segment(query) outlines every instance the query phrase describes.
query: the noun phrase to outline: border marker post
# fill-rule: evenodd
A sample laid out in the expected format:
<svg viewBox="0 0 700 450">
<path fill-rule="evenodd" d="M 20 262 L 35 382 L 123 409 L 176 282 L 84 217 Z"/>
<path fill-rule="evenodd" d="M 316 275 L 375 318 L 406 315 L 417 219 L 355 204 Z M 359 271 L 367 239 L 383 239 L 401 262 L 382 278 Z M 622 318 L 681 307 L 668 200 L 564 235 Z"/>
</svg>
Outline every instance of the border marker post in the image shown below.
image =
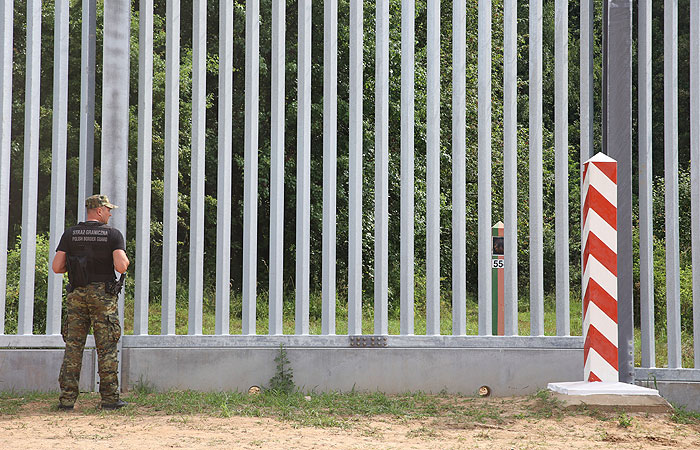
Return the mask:
<svg viewBox="0 0 700 450">
<path fill-rule="evenodd" d="M 492 227 L 492 329 L 492 334 L 502 336 L 505 334 L 504 320 L 504 268 L 505 264 L 504 257 L 504 223 L 500 221 Z"/>
<path fill-rule="evenodd" d="M 659 395 L 658 390 L 620 382 L 618 355 L 618 229 L 617 186 L 618 162 L 601 152 L 584 162 L 582 189 L 583 206 L 582 211 L 582 236 L 583 270 L 582 279 L 584 319 L 583 329 L 584 335 L 584 381 L 548 383 L 548 388 L 567 407 L 581 405 L 608 407 L 614 405 L 624 410 L 671 411 L 671 406 Z"/>
<path fill-rule="evenodd" d="M 583 255 L 584 331 L 584 381 L 619 381 L 618 357 L 617 250 L 617 161 L 602 153 L 598 153 L 583 164 L 583 192 L 584 196 L 582 242 Z"/>
</svg>

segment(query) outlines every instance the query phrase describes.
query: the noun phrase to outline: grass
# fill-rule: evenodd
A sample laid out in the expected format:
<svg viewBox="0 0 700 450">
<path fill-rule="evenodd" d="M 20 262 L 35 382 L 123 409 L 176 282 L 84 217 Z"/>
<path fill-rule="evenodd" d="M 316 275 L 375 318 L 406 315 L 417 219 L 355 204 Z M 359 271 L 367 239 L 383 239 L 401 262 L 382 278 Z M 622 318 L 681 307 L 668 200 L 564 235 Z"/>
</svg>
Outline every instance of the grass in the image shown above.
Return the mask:
<svg viewBox="0 0 700 450">
<path fill-rule="evenodd" d="M 57 403 L 57 393 L 35 392 L 26 392 L 4 391 L 0 391 L 0 416 L 7 415 L 16 415 L 24 405 L 35 402 L 45 401 L 49 399 L 54 401 Z"/>
<path fill-rule="evenodd" d="M 694 368 L 694 341 L 692 333 L 688 333 L 684 331 L 681 334 L 681 349 L 682 367 L 687 368 Z M 667 336 L 665 330 L 662 330 L 655 335 L 655 353 L 656 367 L 663 367 L 667 366 L 668 356 Z M 634 335 L 635 359 L 635 367 L 641 367 L 641 329 L 635 329 Z"/>
<path fill-rule="evenodd" d="M 122 396 L 130 405 L 119 411 L 103 411 L 97 408 L 100 395 L 96 393 L 84 393 L 79 397 L 75 413 L 85 415 L 172 416 L 184 420 L 191 415 L 201 415 L 213 417 L 266 417 L 290 422 L 302 426 L 347 428 L 357 424 L 365 423 L 367 418 L 381 419 L 386 418 L 403 420 L 446 419 L 455 425 L 482 424 L 500 425 L 518 420 L 539 420 L 578 413 L 565 411 L 557 401 L 545 390 L 529 397 L 505 398 L 483 398 L 462 395 L 430 394 L 419 392 L 391 395 L 378 392 L 349 392 L 305 393 L 297 391 L 288 394 L 271 390 L 265 390 L 255 395 L 237 392 L 206 392 L 184 391 L 153 392 L 137 388 Z M 16 416 L 25 411 L 42 411 L 60 413 L 56 408 L 57 393 L 21 393 L 6 392 L 0 394 L 0 416 Z M 684 420 L 691 420 L 691 413 L 683 412 Z"/>
<path fill-rule="evenodd" d="M 603 411 L 586 408 L 568 410 L 546 390 L 526 397 L 500 398 L 484 398 L 468 395 L 412 393 L 389 395 L 379 392 L 332 392 L 322 393 L 294 391 L 288 394 L 267 389 L 255 395 L 237 392 L 212 392 L 178 391 L 156 392 L 136 388 L 121 397 L 130 403 L 126 408 L 115 411 L 103 411 L 98 408 L 99 393 L 84 393 L 79 397 L 75 412 L 67 413 L 57 410 L 57 393 L 0 393 L 0 417 L 17 416 L 25 413 L 78 414 L 90 416 L 119 415 L 128 417 L 169 416 L 174 421 L 188 421 L 190 416 L 222 417 L 264 417 L 292 423 L 296 426 L 307 426 L 323 428 L 342 428 L 365 427 L 369 419 L 381 421 L 394 420 L 401 422 L 419 421 L 421 428 L 416 428 L 416 435 L 429 435 L 434 432 L 433 425 L 448 423 L 451 429 L 467 429 L 480 426 L 498 428 L 519 421 L 559 420 L 567 416 L 586 416 L 602 421 L 617 421 L 618 427 L 627 428 L 633 424 L 632 417 L 624 413 Z M 679 424 L 700 424 L 700 413 L 690 412 L 682 408 L 676 408 L 670 419 Z"/>
<path fill-rule="evenodd" d="M 188 334 L 188 307 L 186 293 L 179 293 L 176 305 L 176 334 Z M 312 294 L 310 300 L 310 312 L 309 323 L 310 335 L 321 335 L 321 298 L 319 294 Z M 256 328 L 257 334 L 266 334 L 268 330 L 268 300 L 266 291 L 258 294 Z M 203 334 L 214 334 L 215 326 L 215 314 L 214 301 L 212 295 L 205 295 L 202 320 Z M 241 310 L 242 299 L 240 295 L 231 295 L 230 321 L 230 334 L 240 334 L 242 329 Z M 445 335 L 452 335 L 452 306 L 449 298 L 442 298 L 440 310 L 440 334 Z M 466 302 L 466 313 L 467 335 L 478 335 L 478 305 L 476 299 L 468 298 Z M 348 328 L 348 315 L 346 299 L 338 298 L 336 305 L 336 335 L 346 335 Z M 544 322 L 545 335 L 556 335 L 556 314 L 553 298 L 547 297 L 545 301 Z M 293 297 L 285 299 L 283 314 L 283 334 L 294 334 L 295 330 Z M 573 298 L 570 303 L 571 335 L 581 335 L 581 301 Z M 364 334 L 374 334 L 374 313 L 372 300 L 365 299 L 363 307 L 362 329 Z M 530 335 L 530 316 L 528 308 L 529 299 L 521 299 L 519 307 L 519 335 Z M 426 332 L 426 319 L 424 306 L 417 299 L 414 311 L 414 334 L 423 336 Z M 159 303 L 152 303 L 149 312 L 149 334 L 158 335 L 161 330 L 161 312 Z M 134 311 L 133 297 L 126 296 L 124 327 L 126 334 L 133 333 Z M 397 314 L 389 314 L 388 329 L 390 335 L 400 335 L 400 319 Z"/>
<path fill-rule="evenodd" d="M 672 421 L 681 424 L 700 424 L 700 412 L 688 411 L 685 406 L 673 404 L 672 405 L 674 408 L 671 418 Z"/>
</svg>

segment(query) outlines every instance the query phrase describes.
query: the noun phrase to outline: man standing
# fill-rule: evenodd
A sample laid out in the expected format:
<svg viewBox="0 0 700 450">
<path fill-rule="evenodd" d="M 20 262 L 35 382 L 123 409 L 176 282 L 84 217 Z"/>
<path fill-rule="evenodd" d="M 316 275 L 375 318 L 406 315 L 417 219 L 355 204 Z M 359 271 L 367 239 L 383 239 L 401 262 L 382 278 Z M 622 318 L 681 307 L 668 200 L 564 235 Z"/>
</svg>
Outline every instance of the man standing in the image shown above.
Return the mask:
<svg viewBox="0 0 700 450">
<path fill-rule="evenodd" d="M 128 404 L 119 398 L 118 377 L 117 343 L 121 335 L 118 311 L 118 295 L 122 285 L 115 280 L 115 271 L 124 274 L 130 263 L 126 255 L 124 237 L 120 231 L 107 225 L 113 209 L 118 208 L 104 195 L 94 195 L 86 198 L 87 220 L 67 229 L 61 237 L 52 266 L 54 273 L 68 272 L 70 283 L 67 287 L 67 292 L 62 333 L 66 345 L 63 362 L 59 376 L 61 392 L 59 399 L 59 409 L 71 411 L 79 393 L 79 382 L 83 352 L 87 335 L 92 325 L 98 357 L 98 366 L 102 409 L 118 409 Z"/>
</svg>

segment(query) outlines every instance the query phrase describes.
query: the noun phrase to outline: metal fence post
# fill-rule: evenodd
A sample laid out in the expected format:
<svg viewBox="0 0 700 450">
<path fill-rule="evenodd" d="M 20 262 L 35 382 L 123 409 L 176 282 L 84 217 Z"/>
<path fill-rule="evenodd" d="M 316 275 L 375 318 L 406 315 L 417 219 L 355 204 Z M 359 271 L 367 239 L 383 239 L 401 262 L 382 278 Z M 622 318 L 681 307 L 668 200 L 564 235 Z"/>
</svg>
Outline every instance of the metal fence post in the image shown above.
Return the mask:
<svg viewBox="0 0 700 450">
<path fill-rule="evenodd" d="M 22 235 L 20 281 L 20 289 L 17 334 L 32 334 L 33 328 L 33 315 L 35 278 L 37 209 L 38 188 L 39 141 L 41 49 L 41 0 L 28 0 L 27 5 L 26 77 L 25 106 L 23 185 L 22 196 Z"/>
<path fill-rule="evenodd" d="M 78 188 L 77 221 L 84 221 L 86 212 L 84 206 L 86 197 L 93 194 L 94 150 L 95 113 L 95 79 L 96 57 L 96 0 L 83 0 L 82 9 L 81 54 L 81 82 L 80 115 L 79 173 Z"/>
<path fill-rule="evenodd" d="M 11 145 L 11 121 L 13 34 L 14 1 L 6 0 L 0 7 L 0 135 L 0 335 L 5 334 L 5 329 L 7 250 L 9 211 L 10 165 Z"/>
<path fill-rule="evenodd" d="M 627 383 L 634 382 L 633 302 L 632 245 L 632 72 L 632 0 L 606 0 L 604 4 L 603 97 L 603 151 L 618 162 L 618 216 L 617 220 L 618 244 L 618 342 L 619 373 L 620 381 Z"/>
</svg>

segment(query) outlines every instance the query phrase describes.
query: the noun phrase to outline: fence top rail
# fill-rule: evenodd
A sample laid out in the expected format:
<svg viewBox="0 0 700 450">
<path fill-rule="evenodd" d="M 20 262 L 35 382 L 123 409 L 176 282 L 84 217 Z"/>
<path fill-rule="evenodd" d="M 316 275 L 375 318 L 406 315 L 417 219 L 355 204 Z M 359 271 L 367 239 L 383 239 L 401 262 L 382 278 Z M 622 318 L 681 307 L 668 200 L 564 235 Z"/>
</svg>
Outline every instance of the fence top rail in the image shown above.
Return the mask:
<svg viewBox="0 0 700 450">
<path fill-rule="evenodd" d="M 700 382 L 700 369 L 690 368 L 641 368 L 637 367 L 635 370 L 635 379 L 639 382 L 648 382 L 653 383 L 657 381 L 666 381 L 681 382 L 685 381 L 692 382 Z"/>
<path fill-rule="evenodd" d="M 55 335 L 0 335 L 0 349 L 28 348 L 41 349 L 39 348 L 48 349 L 61 349 L 65 348 L 65 344 L 63 338 L 60 334 Z M 95 348 L 94 335 L 88 335 L 86 342 L 85 348 Z"/>
<path fill-rule="evenodd" d="M 239 335 L 217 336 L 210 335 L 202 336 L 181 335 L 171 336 L 155 335 L 151 336 L 124 336 L 124 348 L 151 348 L 156 347 L 179 348 L 199 347 L 203 348 L 226 347 L 278 347 L 282 344 L 286 347 L 313 348 L 329 347 L 342 348 L 487 348 L 512 348 L 583 349 L 583 338 L 579 336 L 568 337 L 546 336 L 531 337 L 527 336 L 421 336 L 375 335 L 350 336 L 344 335 L 329 336 L 315 335 L 300 336 L 296 335 L 272 336 L 268 335 L 252 336 Z"/>
<path fill-rule="evenodd" d="M 123 348 L 275 348 L 281 346 L 303 348 L 459 348 L 546 349 L 583 349 L 583 337 L 576 336 L 448 336 L 359 335 L 355 336 L 341 335 L 329 336 L 317 335 L 173 335 L 126 335 L 122 337 Z M 17 348 L 65 348 L 61 335 L 0 335 L 0 349 Z M 91 334 L 85 347 L 94 347 L 94 339 Z"/>
</svg>

